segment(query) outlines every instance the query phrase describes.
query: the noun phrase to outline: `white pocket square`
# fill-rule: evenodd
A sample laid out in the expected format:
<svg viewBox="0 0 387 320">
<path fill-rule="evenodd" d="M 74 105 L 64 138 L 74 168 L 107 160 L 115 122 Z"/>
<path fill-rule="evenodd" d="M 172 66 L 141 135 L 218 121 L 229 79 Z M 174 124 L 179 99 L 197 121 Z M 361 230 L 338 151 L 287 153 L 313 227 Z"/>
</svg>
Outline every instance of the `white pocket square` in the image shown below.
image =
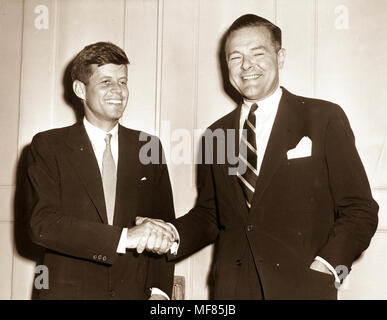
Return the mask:
<svg viewBox="0 0 387 320">
<path fill-rule="evenodd" d="M 296 147 L 287 151 L 287 158 L 288 160 L 297 158 L 310 157 L 312 154 L 312 142 L 310 138 L 305 136 L 299 141 L 299 142 Z"/>
<path fill-rule="evenodd" d="M 140 180 L 140 181 L 144 181 L 148 179 L 146 177 L 142 177 Z"/>
</svg>

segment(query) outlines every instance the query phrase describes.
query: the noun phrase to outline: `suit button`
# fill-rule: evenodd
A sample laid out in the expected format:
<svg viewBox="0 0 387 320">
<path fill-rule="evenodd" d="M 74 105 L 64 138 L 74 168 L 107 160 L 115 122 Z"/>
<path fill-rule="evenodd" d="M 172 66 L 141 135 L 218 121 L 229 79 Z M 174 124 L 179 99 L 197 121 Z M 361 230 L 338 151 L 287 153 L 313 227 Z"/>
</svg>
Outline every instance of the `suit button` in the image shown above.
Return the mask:
<svg viewBox="0 0 387 320">
<path fill-rule="evenodd" d="M 237 265 L 241 265 L 242 263 L 243 262 L 239 259 L 237 259 L 236 262 Z"/>
<path fill-rule="evenodd" d="M 248 225 L 247 228 L 248 233 L 249 232 L 253 231 L 254 227 L 253 229 L 253 225 Z"/>
<path fill-rule="evenodd" d="M 93 255 L 93 259 L 96 260 L 97 260 L 97 255 Z"/>
<path fill-rule="evenodd" d="M 102 259 L 102 255 L 98 255 L 98 260 L 101 260 Z"/>
<path fill-rule="evenodd" d="M 107 259 L 106 255 L 105 257 L 104 255 L 102 258 L 103 261 L 106 261 Z"/>
</svg>

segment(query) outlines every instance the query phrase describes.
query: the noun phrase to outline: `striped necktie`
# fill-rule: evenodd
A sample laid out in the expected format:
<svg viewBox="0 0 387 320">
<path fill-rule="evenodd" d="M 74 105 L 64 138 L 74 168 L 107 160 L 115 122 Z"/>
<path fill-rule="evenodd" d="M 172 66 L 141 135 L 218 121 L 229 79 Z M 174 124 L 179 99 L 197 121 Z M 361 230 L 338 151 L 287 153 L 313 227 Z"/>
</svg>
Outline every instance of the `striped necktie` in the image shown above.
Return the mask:
<svg viewBox="0 0 387 320">
<path fill-rule="evenodd" d="M 115 204 L 116 186 L 117 176 L 116 172 L 116 168 L 112 154 L 111 147 L 110 143 L 112 135 L 108 133 L 105 138 L 106 146 L 103 154 L 102 167 L 102 178 L 104 194 L 106 207 L 107 216 L 109 225 L 113 225 L 114 210 Z"/>
<path fill-rule="evenodd" d="M 252 200 L 255 190 L 256 182 L 258 177 L 257 166 L 257 157 L 256 134 L 256 117 L 254 112 L 257 110 L 258 106 L 254 103 L 251 107 L 250 111 L 246 120 L 244 124 L 243 131 L 241 138 L 240 147 L 239 158 L 243 163 L 246 170 L 243 174 L 238 174 L 239 181 L 245 196 L 248 208 L 252 207 L 251 206 Z"/>
</svg>

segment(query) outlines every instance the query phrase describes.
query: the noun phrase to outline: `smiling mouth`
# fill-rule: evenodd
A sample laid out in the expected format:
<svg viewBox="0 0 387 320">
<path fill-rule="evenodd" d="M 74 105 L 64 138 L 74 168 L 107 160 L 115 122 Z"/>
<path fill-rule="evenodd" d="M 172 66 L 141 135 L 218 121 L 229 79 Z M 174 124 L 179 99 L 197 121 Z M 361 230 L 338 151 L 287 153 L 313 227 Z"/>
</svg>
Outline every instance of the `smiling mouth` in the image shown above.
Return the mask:
<svg viewBox="0 0 387 320">
<path fill-rule="evenodd" d="M 122 100 L 114 99 L 109 99 L 111 100 L 106 100 L 106 103 L 111 104 L 117 105 L 121 105 L 122 104 Z"/>
<path fill-rule="evenodd" d="M 248 80 L 257 79 L 263 75 L 261 74 L 254 74 L 250 75 L 242 76 L 243 81 L 244 80 Z"/>
</svg>

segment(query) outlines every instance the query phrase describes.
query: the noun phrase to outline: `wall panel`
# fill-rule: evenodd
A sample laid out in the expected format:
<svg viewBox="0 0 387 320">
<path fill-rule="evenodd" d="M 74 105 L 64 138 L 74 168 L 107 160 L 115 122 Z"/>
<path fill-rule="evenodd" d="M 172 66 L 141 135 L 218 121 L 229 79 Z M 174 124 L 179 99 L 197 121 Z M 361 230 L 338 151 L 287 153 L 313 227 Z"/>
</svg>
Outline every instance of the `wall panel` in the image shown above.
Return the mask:
<svg viewBox="0 0 387 320">
<path fill-rule="evenodd" d="M 377 160 L 387 133 L 387 111 L 385 106 L 387 99 L 387 93 L 384 79 L 387 72 L 387 61 L 385 53 L 387 49 L 387 27 L 385 21 L 387 14 L 387 1 L 377 1 L 372 3 L 365 1 L 355 1 L 329 0 L 318 2 L 318 50 L 316 64 L 317 71 L 316 80 L 318 78 L 316 96 L 339 103 L 347 114 L 357 138 L 357 145 L 368 174 L 372 178 L 375 171 Z"/>
<path fill-rule="evenodd" d="M 14 220 L 13 211 L 13 197 L 15 190 L 15 186 L 1 186 L 0 184 L 0 222 L 2 221 L 6 222 L 10 222 Z"/>
<path fill-rule="evenodd" d="M 0 94 L 1 98 L 0 119 L 7 119 L 7 121 L 2 121 L 0 128 L 0 153 L 2 156 L 2 162 L 0 168 L 0 185 L 5 185 L 9 186 L 14 185 L 14 176 L 17 160 L 17 146 L 19 123 L 19 107 L 20 73 L 22 24 L 23 12 L 23 0 L 12 1 L 0 0 L 0 40 L 8 45 L 2 47 L 0 51 L 0 64 L 1 68 L 0 79 Z"/>
<path fill-rule="evenodd" d="M 387 240 L 387 234 L 384 230 L 376 233 L 369 247 L 358 261 L 354 263 L 352 270 L 339 292 L 339 298 L 342 300 L 369 300 L 373 299 L 378 300 L 383 300 L 387 299 L 387 290 L 385 274 L 387 269 L 387 258 L 386 254 Z"/>
<path fill-rule="evenodd" d="M 27 146 L 35 133 L 52 128 L 54 94 L 55 82 L 55 56 L 56 50 L 55 33 L 57 0 L 36 1 L 24 1 L 21 73 L 20 106 L 20 121 L 18 145 L 19 155 L 23 156 L 25 146 Z M 36 262 L 30 257 L 28 252 L 29 248 L 25 217 L 26 212 L 17 210 L 17 204 L 14 209 L 15 218 L 14 235 L 17 245 L 14 251 L 12 285 L 12 299 L 30 299 L 33 275 Z M 18 184 L 16 189 L 22 189 L 22 185 Z M 18 166 L 22 166 L 20 157 Z M 17 177 L 22 181 L 23 177 Z M 16 192 L 24 192 L 20 190 Z"/>
<path fill-rule="evenodd" d="M 12 260 L 13 251 L 12 230 L 13 224 L 9 222 L 0 222 L 0 251 L 1 255 L 0 274 L 0 300 L 11 299 L 12 285 L 12 266 L 13 258 Z"/>
<path fill-rule="evenodd" d="M 158 1 L 148 0 L 126 0 L 125 31 L 124 48 L 128 56 L 130 63 L 128 70 L 128 76 L 129 98 L 127 108 L 121 122 L 129 127 L 147 132 L 152 134 L 156 134 L 156 107 L 159 107 L 157 99 L 157 81 L 159 76 L 157 69 L 160 57 L 158 55 L 160 49 L 158 46 L 158 35 L 161 35 L 161 30 L 158 30 L 158 20 L 159 8 Z"/>
<path fill-rule="evenodd" d="M 280 74 L 281 85 L 293 93 L 306 96 L 313 96 L 315 87 L 314 68 L 315 70 L 315 49 L 316 45 L 315 36 L 315 26 L 316 22 L 315 7 L 315 1 L 307 0 L 299 0 L 293 1 L 281 0 L 277 0 L 277 5 L 276 22 L 282 30 L 282 44 L 286 51 L 286 57 L 284 67 Z"/>
<path fill-rule="evenodd" d="M 56 1 L 43 0 L 45 1 L 32 0 L 24 2 L 23 38 L 22 49 L 23 47 L 22 58 L 21 88 L 20 97 L 20 119 L 19 142 L 19 150 L 30 142 L 33 134 L 51 128 L 52 124 L 53 109 L 55 69 L 54 62 L 56 49 L 54 40 L 55 36 L 55 13 Z M 38 29 L 36 25 L 40 15 L 35 13 L 36 8 L 40 6 L 46 8 L 48 22 L 47 29 Z"/>
</svg>

